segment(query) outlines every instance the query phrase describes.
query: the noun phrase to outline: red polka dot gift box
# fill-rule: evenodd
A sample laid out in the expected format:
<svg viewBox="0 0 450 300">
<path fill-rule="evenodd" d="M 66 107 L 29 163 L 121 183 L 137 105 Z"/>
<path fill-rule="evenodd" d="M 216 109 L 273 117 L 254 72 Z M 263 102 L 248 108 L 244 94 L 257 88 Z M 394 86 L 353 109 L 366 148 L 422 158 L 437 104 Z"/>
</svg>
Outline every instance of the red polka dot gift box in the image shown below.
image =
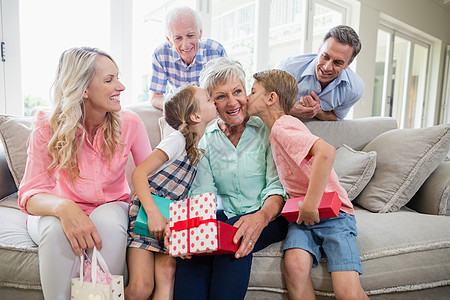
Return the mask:
<svg viewBox="0 0 450 300">
<path fill-rule="evenodd" d="M 169 254 L 173 256 L 178 256 L 186 254 L 231 254 L 237 251 L 239 244 L 233 244 L 232 239 L 237 231 L 236 227 L 230 225 L 216 220 L 216 212 L 215 195 L 210 193 L 206 193 L 175 202 L 170 204 L 170 215 L 169 224 L 171 231 L 171 235 L 169 243 Z"/>
</svg>

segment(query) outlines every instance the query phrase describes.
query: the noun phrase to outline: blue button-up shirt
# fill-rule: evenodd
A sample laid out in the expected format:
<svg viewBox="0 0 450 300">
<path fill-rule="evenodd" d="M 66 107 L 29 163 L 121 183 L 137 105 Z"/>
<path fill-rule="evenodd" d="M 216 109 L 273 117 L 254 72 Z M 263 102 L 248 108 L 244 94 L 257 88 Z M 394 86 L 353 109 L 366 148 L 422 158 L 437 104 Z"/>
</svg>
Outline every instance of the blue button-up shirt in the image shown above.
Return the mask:
<svg viewBox="0 0 450 300">
<path fill-rule="evenodd" d="M 280 182 L 273 159 L 271 147 L 269 141 L 269 132 L 259 117 L 250 117 L 245 129 L 236 148 L 220 129 L 217 122 L 208 127 L 199 144 L 200 148 L 205 149 L 205 156 L 199 163 L 196 177 L 190 191 L 190 195 L 196 195 L 208 192 L 216 194 L 218 209 L 223 209 L 228 217 L 245 214 L 261 208 L 266 198 L 272 195 L 286 196 L 285 191 Z"/>
<path fill-rule="evenodd" d="M 211 39 L 201 39 L 199 42 L 199 47 L 194 60 L 190 65 L 187 65 L 173 47 L 167 42 L 155 49 L 152 59 L 152 64 L 153 72 L 150 83 L 149 88 L 152 91 L 163 94 L 166 92 L 167 84 L 169 82 L 173 89 L 189 83 L 194 83 L 199 85 L 199 75 L 205 64 L 210 60 L 214 58 L 227 56 L 225 49 L 220 43 Z"/>
<path fill-rule="evenodd" d="M 315 67 L 318 59 L 316 54 L 307 54 L 298 56 L 290 57 L 280 62 L 277 68 L 288 72 L 296 78 L 299 87 L 298 100 L 301 96 L 308 95 L 313 91 L 317 94 L 320 100 L 320 105 L 323 111 L 333 111 L 339 120 L 344 119 L 350 109 L 362 96 L 364 89 L 364 83 L 362 79 L 349 68 L 344 69 L 339 76 L 329 83 L 327 87 L 322 90 L 320 83 L 317 79 L 315 73 Z"/>
</svg>

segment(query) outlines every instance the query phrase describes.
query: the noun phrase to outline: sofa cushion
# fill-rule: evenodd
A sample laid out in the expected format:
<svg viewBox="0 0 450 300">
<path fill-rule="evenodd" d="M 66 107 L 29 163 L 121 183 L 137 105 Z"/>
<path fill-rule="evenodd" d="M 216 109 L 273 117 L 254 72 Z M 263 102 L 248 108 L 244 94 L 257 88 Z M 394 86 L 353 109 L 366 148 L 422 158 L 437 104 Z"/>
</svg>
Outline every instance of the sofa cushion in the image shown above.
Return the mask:
<svg viewBox="0 0 450 300">
<path fill-rule="evenodd" d="M 314 118 L 306 120 L 302 119 L 304 123 L 313 134 L 320 137 L 328 143 L 337 148 L 345 144 L 356 150 L 362 150 L 369 142 L 382 133 L 397 128 L 397 124 L 396 120 L 390 117 L 367 117 L 369 118 L 350 119 L 337 122 L 333 121 L 322 121 Z"/>
<path fill-rule="evenodd" d="M 9 168 L 8 162 L 7 160 L 2 142 L 0 142 L 0 180 L 1 184 L 0 191 L 0 198 L 2 198 L 13 193 L 17 191 L 17 188 L 13 177 Z"/>
<path fill-rule="evenodd" d="M 449 285 L 450 269 L 450 217 L 420 214 L 404 208 L 396 212 L 388 214 L 371 213 L 355 205 L 355 213 L 357 221 L 358 233 L 357 241 L 363 268 L 363 273 L 360 278 L 363 289 L 370 296 L 398 292 L 416 291 L 436 287 Z M 284 269 L 284 263 L 281 250 L 282 242 L 271 245 L 261 251 L 254 253 L 249 289 L 253 291 L 276 291 L 282 293 L 287 293 L 284 277 L 279 271 Z M 333 296 L 331 277 L 327 271 L 326 259 L 322 259 L 318 267 L 312 269 L 311 276 L 316 294 L 320 296 Z M 383 299 L 396 299 L 392 294 Z"/>
<path fill-rule="evenodd" d="M 0 115 L 0 137 L 2 141 L 8 165 L 16 185 L 18 188 L 24 173 L 27 157 L 27 149 L 28 141 L 32 128 L 33 118 L 27 117 L 16 117 L 8 115 Z"/>
<path fill-rule="evenodd" d="M 38 248 L 31 239 L 26 228 L 26 223 L 27 215 L 19 210 L 17 206 L 17 194 L 3 198 L 0 204 L 0 287 L 18 288 L 22 290 L 41 290 L 40 282 L 38 256 L 37 254 Z"/>
<path fill-rule="evenodd" d="M 355 202 L 365 208 L 373 212 L 380 212 L 384 213 L 396 211 L 410 200 L 429 176 L 445 158 L 450 149 L 450 124 L 444 124 L 442 125 L 417 129 L 397 129 L 386 132 L 378 136 L 362 149 L 366 152 L 377 151 L 377 156 L 376 169 L 373 177 L 366 187 L 357 198 Z"/>
<path fill-rule="evenodd" d="M 450 216 L 450 161 L 443 161 L 428 178 L 407 205 L 409 208 L 422 213 Z"/>
<path fill-rule="evenodd" d="M 365 152 L 353 150 L 352 148 L 344 144 L 336 150 L 335 160 L 333 166 L 338 176 L 340 184 L 342 185 L 347 192 L 350 200 L 352 201 L 355 199 L 368 183 L 372 177 L 374 173 L 376 165 L 376 151 Z"/>
</svg>

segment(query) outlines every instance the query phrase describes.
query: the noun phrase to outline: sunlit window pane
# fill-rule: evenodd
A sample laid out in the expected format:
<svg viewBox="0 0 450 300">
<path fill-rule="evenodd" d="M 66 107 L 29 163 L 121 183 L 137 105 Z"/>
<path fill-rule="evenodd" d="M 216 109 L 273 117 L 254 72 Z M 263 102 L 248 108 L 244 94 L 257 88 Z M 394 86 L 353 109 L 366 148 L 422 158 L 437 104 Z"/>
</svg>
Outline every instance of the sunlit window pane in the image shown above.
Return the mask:
<svg viewBox="0 0 450 300">
<path fill-rule="evenodd" d="M 392 111 L 391 115 L 397 120 L 401 128 L 403 128 L 404 118 L 404 106 L 406 101 L 407 93 L 406 89 L 408 77 L 407 76 L 409 65 L 411 42 L 403 38 L 396 36 L 394 40 L 394 51 L 392 64 L 393 66 L 392 88 L 394 92 L 393 94 Z"/>
<path fill-rule="evenodd" d="M 246 86 L 249 87 L 250 78 L 253 71 L 253 59 L 255 35 L 255 30 L 254 26 L 255 20 L 255 0 L 246 0 L 240 1 L 240 6 L 236 6 L 236 2 L 222 1 L 214 0 L 212 7 L 212 38 L 218 40 L 224 46 L 229 57 L 237 60 L 242 64 L 248 80 Z"/>
<path fill-rule="evenodd" d="M 269 60 L 268 67 L 271 68 L 276 67 L 279 61 L 288 56 L 292 56 L 301 54 L 305 42 L 306 30 L 305 22 L 306 18 L 306 0 L 271 0 L 270 10 L 269 55 Z"/>
<path fill-rule="evenodd" d="M 65 50 L 72 47 L 87 46 L 96 47 L 108 52 L 110 48 L 110 0 L 83 0 L 71 1 L 49 0 L 20 0 L 20 20 L 22 83 L 22 94 L 24 98 L 24 114 L 28 116 L 35 106 L 47 106 L 50 102 L 50 91 L 54 78 L 59 56 Z"/>
<path fill-rule="evenodd" d="M 344 23 L 344 16 L 342 12 L 327 6 L 320 4 L 315 3 L 314 6 L 313 32 L 312 52 L 317 52 L 320 45 L 322 41 L 323 37 L 331 28 Z"/>
<path fill-rule="evenodd" d="M 385 116 L 386 97 L 387 81 L 388 63 L 389 57 L 390 41 L 391 37 L 390 33 L 382 30 L 378 30 L 375 70 L 374 87 L 372 110 L 372 116 Z"/>
<path fill-rule="evenodd" d="M 164 20 L 166 13 L 175 6 L 187 6 L 195 9 L 196 0 L 163 1 L 153 0 L 133 0 L 133 12 L 132 19 L 133 23 L 132 62 L 132 102 L 142 102 L 149 101 L 149 95 L 148 84 L 149 78 L 152 74 L 152 55 L 156 47 L 167 41 L 165 35 L 166 34 Z M 171 88 L 170 83 L 166 87 Z"/>
<path fill-rule="evenodd" d="M 422 121 L 423 106 L 424 102 L 425 94 L 428 59 L 428 47 L 423 46 L 415 43 L 414 48 L 414 52 L 412 69 L 410 81 L 409 96 L 409 101 L 407 102 L 405 116 L 405 128 L 420 128 Z"/>
</svg>

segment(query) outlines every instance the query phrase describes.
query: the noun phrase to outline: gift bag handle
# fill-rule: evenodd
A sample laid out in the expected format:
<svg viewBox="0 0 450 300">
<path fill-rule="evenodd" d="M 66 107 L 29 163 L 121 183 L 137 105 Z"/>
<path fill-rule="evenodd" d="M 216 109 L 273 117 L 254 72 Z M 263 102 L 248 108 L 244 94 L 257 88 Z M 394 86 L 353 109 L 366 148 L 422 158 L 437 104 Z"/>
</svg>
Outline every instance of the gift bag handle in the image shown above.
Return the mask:
<svg viewBox="0 0 450 300">
<path fill-rule="evenodd" d="M 101 269 L 106 273 L 110 273 L 109 269 L 107 266 L 106 262 L 99 252 L 95 246 L 94 245 L 93 252 L 91 266 L 91 274 L 93 286 L 94 290 L 95 289 L 97 281 L 97 263 L 98 263 Z M 86 253 L 80 256 L 80 282 L 83 283 L 84 279 L 84 256 L 87 255 Z"/>
</svg>

